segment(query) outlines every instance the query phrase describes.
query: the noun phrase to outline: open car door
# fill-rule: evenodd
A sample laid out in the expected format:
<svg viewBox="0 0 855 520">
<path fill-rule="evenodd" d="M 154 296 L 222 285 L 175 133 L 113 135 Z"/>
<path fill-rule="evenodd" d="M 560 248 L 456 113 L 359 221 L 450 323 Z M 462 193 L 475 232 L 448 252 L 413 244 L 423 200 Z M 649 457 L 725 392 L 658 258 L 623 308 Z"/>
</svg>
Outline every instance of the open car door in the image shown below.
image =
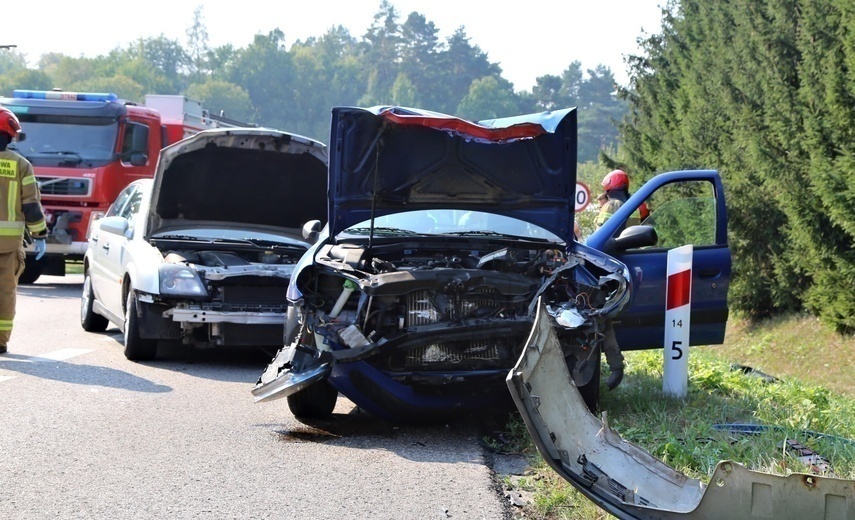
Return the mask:
<svg viewBox="0 0 855 520">
<path fill-rule="evenodd" d="M 693 245 L 690 346 L 723 343 L 728 312 L 727 298 L 731 269 L 731 255 L 727 241 L 727 218 L 722 181 L 716 170 L 670 172 L 658 175 L 646 183 L 600 228 L 587 239 L 586 245 L 609 254 L 624 263 L 629 269 L 632 280 L 632 301 L 615 322 L 617 338 L 622 350 L 662 348 L 665 330 L 667 263 L 668 250 L 689 244 Z M 620 238 L 642 231 L 642 226 L 652 226 L 658 238 L 656 244 L 627 247 Z M 647 204 L 651 214 L 640 225 L 624 229 L 626 221 L 643 202 Z"/>
</svg>

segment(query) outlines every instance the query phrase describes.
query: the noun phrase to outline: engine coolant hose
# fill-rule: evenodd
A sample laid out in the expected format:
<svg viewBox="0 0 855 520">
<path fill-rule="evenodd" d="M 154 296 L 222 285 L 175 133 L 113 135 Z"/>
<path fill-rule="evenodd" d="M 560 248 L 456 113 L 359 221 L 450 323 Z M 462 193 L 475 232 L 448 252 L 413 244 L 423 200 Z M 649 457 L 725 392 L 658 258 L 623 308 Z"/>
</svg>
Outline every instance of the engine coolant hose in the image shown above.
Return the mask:
<svg viewBox="0 0 855 520">
<path fill-rule="evenodd" d="M 342 291 L 329 315 L 333 319 L 339 315 L 343 308 L 347 300 L 357 287 L 356 283 L 350 280 L 345 280 Z"/>
</svg>

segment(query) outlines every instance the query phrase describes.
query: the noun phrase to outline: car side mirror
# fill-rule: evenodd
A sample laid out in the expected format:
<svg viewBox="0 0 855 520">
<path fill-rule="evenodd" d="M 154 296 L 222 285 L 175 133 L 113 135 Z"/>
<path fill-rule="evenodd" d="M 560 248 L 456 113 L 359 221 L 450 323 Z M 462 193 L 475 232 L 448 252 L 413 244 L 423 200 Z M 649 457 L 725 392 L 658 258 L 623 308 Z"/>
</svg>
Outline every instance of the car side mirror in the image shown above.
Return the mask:
<svg viewBox="0 0 855 520">
<path fill-rule="evenodd" d="M 314 243 L 318 239 L 319 233 L 321 229 L 321 224 L 320 220 L 312 220 L 307 222 L 303 225 L 302 232 L 302 237 L 310 242 Z"/>
<path fill-rule="evenodd" d="M 106 232 L 122 236 L 124 237 L 129 228 L 129 221 L 123 217 L 115 216 L 100 218 L 99 225 L 99 229 Z"/>
<path fill-rule="evenodd" d="M 614 244 L 615 249 L 619 251 L 623 251 L 630 249 L 657 245 L 658 240 L 658 236 L 653 226 L 649 225 L 637 225 L 628 227 L 615 239 Z"/>
<path fill-rule="evenodd" d="M 139 152 L 133 152 L 130 157 L 130 164 L 134 166 L 146 166 L 148 159 L 146 154 Z"/>
</svg>

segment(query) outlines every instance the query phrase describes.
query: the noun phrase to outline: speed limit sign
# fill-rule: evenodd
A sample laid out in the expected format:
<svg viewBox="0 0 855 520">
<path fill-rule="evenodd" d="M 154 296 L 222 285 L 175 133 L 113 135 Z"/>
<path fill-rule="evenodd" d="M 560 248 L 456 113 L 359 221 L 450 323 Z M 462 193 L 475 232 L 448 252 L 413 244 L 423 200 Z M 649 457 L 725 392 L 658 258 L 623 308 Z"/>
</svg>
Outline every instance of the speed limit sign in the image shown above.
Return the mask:
<svg viewBox="0 0 855 520">
<path fill-rule="evenodd" d="M 575 196 L 575 212 L 581 212 L 587 207 L 590 202 L 591 197 L 589 188 L 583 183 L 577 181 L 576 185 Z"/>
</svg>

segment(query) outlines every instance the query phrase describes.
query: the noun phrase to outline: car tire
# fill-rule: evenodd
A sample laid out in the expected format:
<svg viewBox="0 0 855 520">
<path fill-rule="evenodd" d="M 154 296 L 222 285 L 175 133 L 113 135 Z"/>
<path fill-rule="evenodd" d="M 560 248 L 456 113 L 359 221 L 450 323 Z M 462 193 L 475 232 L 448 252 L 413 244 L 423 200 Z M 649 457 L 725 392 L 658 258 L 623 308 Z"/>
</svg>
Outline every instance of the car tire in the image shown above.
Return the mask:
<svg viewBox="0 0 855 520">
<path fill-rule="evenodd" d="M 84 276 L 83 288 L 81 298 L 81 325 L 84 330 L 88 332 L 102 332 L 106 330 L 109 324 L 109 320 L 93 311 L 94 295 L 91 284 L 91 278 L 87 269 Z"/>
<path fill-rule="evenodd" d="M 36 261 L 34 257 L 27 255 L 25 262 L 25 268 L 18 280 L 18 284 L 33 284 L 42 274 L 45 263 L 44 261 Z"/>
<path fill-rule="evenodd" d="M 576 383 L 579 392 L 588 409 L 591 413 L 596 415 L 598 412 L 598 405 L 600 394 L 601 371 L 602 373 L 600 348 L 597 346 L 597 353 L 589 355 L 597 361 L 593 365 L 592 375 L 586 384 L 580 386 Z M 574 354 L 569 354 L 565 356 L 565 361 L 567 368 L 571 375 L 571 379 L 575 379 L 573 375 L 575 365 L 579 362 Z"/>
<path fill-rule="evenodd" d="M 585 385 L 578 387 L 578 389 L 586 405 L 591 413 L 596 415 L 598 413 L 599 405 L 601 374 L 602 370 L 600 360 L 598 359 L 594 369 L 593 375 L 590 381 Z"/>
<path fill-rule="evenodd" d="M 295 417 L 303 419 L 322 419 L 329 418 L 332 414 L 337 400 L 338 392 L 326 379 L 313 384 L 302 390 L 287 397 L 288 404 L 289 408 Z"/>
<path fill-rule="evenodd" d="M 157 343 L 155 339 L 145 339 L 140 337 L 139 320 L 138 315 L 138 300 L 132 289 L 127 296 L 125 313 L 124 334 L 124 339 L 125 347 L 124 354 L 128 360 L 137 361 L 151 360 L 155 358 Z"/>
</svg>

